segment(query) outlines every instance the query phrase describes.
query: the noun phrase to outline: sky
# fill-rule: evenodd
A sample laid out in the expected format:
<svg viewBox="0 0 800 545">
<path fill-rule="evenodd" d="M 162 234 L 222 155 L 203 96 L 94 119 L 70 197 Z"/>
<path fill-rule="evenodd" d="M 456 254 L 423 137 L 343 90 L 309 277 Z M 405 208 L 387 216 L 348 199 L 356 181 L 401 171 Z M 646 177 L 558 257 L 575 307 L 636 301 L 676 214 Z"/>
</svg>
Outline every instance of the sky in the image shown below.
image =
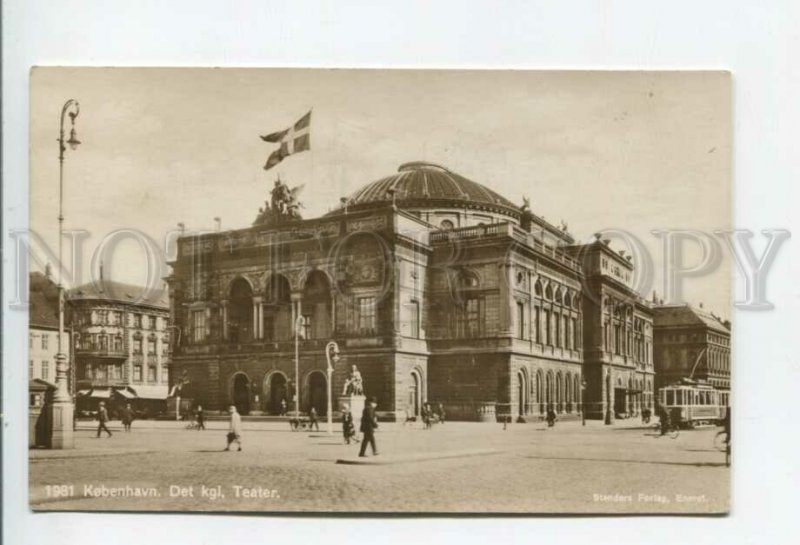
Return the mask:
<svg viewBox="0 0 800 545">
<path fill-rule="evenodd" d="M 523 194 L 530 197 L 532 211 L 558 226 L 563 219 L 576 239 L 588 242 L 599 229 L 627 230 L 641 240 L 655 264 L 654 283 L 642 291 L 662 290 L 663 266 L 661 239 L 650 233 L 657 229 L 689 229 L 710 232 L 731 227 L 731 78 L 727 72 L 378 70 L 61 68 L 47 67 L 31 71 L 31 229 L 56 249 L 58 204 L 58 129 L 62 104 L 72 97 L 81 103 L 75 127 L 82 145 L 66 154 L 64 176 L 64 228 L 89 231 L 84 257 L 87 261 L 104 238 L 117 229 L 139 229 L 160 243 L 182 221 L 188 229 L 214 229 L 214 217 L 221 217 L 223 230 L 250 226 L 278 174 L 289 186 L 302 185 L 303 217 L 315 217 L 337 206 L 340 199 L 370 182 L 395 172 L 400 164 L 418 159 L 440 164 L 521 204 Z M 731 276 L 730 262 L 723 248 L 723 262 L 715 272 L 685 281 L 684 299 L 729 317 Z M 263 142 L 258 136 L 289 127 L 311 109 L 311 150 L 289 157 L 268 172 L 261 168 L 276 145 Z M 135 242 L 123 243 L 105 268 L 105 278 L 140 284 L 145 280 L 144 257 Z M 689 267 L 699 259 L 699 247 L 689 243 L 684 260 Z"/>
</svg>

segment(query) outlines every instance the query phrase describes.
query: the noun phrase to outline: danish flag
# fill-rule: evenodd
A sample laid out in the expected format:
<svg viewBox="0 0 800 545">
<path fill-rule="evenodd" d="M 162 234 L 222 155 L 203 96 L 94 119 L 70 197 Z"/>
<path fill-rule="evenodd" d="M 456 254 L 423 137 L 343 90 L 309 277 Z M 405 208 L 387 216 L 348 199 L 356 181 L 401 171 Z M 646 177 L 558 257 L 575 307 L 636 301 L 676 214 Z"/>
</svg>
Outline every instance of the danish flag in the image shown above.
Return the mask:
<svg viewBox="0 0 800 545">
<path fill-rule="evenodd" d="M 259 136 L 263 141 L 275 143 L 280 143 L 280 147 L 270 155 L 266 163 L 263 168 L 267 170 L 278 164 L 287 156 L 310 149 L 310 127 L 311 111 L 310 111 L 288 129 L 272 133 L 265 136 Z"/>
</svg>

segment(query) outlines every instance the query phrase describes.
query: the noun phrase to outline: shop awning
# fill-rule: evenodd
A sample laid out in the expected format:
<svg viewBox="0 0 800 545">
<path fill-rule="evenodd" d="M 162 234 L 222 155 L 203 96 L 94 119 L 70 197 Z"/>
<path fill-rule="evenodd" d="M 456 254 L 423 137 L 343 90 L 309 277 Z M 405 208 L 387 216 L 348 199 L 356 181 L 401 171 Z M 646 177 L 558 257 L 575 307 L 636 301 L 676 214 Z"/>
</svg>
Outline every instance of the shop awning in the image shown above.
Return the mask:
<svg viewBox="0 0 800 545">
<path fill-rule="evenodd" d="M 135 386 L 131 387 L 135 392 L 137 397 L 141 399 L 163 400 L 167 399 L 168 389 L 167 385 L 160 386 L 152 385 L 150 386 Z"/>
<path fill-rule="evenodd" d="M 119 390 L 115 390 L 115 394 L 116 393 L 127 399 L 135 399 L 137 396 L 133 393 L 125 389 L 121 389 Z"/>
<path fill-rule="evenodd" d="M 90 396 L 91 398 L 100 399 L 109 399 L 111 395 L 111 389 L 92 389 Z"/>
<path fill-rule="evenodd" d="M 79 397 L 85 396 L 89 394 L 90 394 L 91 390 L 87 389 L 81 389 L 83 390 L 79 390 L 76 395 Z"/>
</svg>

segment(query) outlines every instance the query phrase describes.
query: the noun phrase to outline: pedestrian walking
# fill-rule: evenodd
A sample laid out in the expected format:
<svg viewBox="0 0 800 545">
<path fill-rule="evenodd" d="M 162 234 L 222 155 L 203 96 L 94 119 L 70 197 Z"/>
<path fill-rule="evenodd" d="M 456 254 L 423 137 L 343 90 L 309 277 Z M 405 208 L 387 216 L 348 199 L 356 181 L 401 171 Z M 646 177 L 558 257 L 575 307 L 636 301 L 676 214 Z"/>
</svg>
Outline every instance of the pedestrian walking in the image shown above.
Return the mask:
<svg viewBox="0 0 800 545">
<path fill-rule="evenodd" d="M 280 405 L 280 415 L 282 416 L 286 416 L 287 404 L 285 399 L 282 399 Z"/>
<path fill-rule="evenodd" d="M 363 439 L 358 457 L 365 457 L 366 448 L 369 443 L 371 446 L 373 455 L 378 455 L 374 433 L 378 426 L 377 418 L 375 410 L 377 405 L 377 401 L 375 397 L 371 397 L 365 406 L 362 415 L 360 430 L 363 434 Z"/>
<path fill-rule="evenodd" d="M 97 434 L 98 439 L 101 435 L 101 431 L 105 431 L 110 438 L 112 434 L 106 425 L 109 417 L 105 406 L 105 402 L 100 401 L 97 414 L 98 425 Z"/>
<path fill-rule="evenodd" d="M 445 421 L 445 417 L 446 415 L 444 407 L 442 403 L 439 403 L 437 408 L 439 420 L 439 422 L 443 424 Z"/>
<path fill-rule="evenodd" d="M 431 422 L 432 416 L 432 412 L 430 404 L 428 402 L 424 402 L 422 410 L 422 414 L 424 429 L 430 429 L 432 426 Z"/>
<path fill-rule="evenodd" d="M 317 417 L 317 413 L 316 409 L 312 405 L 309 412 L 309 431 L 314 427 L 319 432 L 319 427 Z"/>
<path fill-rule="evenodd" d="M 204 430 L 206 429 L 204 424 L 205 420 L 205 416 L 203 408 L 201 405 L 198 405 L 196 412 L 196 416 L 197 430 Z"/>
<path fill-rule="evenodd" d="M 134 414 L 130 404 L 126 404 L 126 405 L 121 411 L 121 420 L 125 432 L 130 432 L 133 419 L 134 419 Z"/>
<path fill-rule="evenodd" d="M 342 408 L 342 429 L 344 440 L 346 444 L 350 444 L 351 439 L 358 443 L 358 439 L 354 436 L 356 435 L 352 413 L 351 413 L 348 405 L 344 405 Z"/>
<path fill-rule="evenodd" d="M 548 427 L 554 427 L 555 422 L 557 419 L 556 414 L 552 406 L 549 406 L 547 410 L 546 418 Z"/>
<path fill-rule="evenodd" d="M 227 445 L 225 451 L 229 450 L 232 443 L 236 442 L 238 446 L 238 451 L 242 451 L 241 432 L 242 434 L 241 422 L 241 418 L 235 406 L 231 405 L 229 408 L 230 418 L 229 431 L 227 435 Z"/>
</svg>

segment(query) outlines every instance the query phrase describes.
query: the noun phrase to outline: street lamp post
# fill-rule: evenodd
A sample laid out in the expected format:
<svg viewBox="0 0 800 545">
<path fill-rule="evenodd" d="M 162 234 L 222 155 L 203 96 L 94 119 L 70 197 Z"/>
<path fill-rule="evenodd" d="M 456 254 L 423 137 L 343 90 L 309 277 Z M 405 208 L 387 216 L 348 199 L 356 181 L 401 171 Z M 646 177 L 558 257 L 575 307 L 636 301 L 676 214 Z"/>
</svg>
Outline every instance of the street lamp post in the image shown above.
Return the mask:
<svg viewBox="0 0 800 545">
<path fill-rule="evenodd" d="M 299 341 L 300 329 L 303 324 L 303 319 L 302 315 L 298 313 L 298 315 L 295 320 L 295 398 L 295 418 L 299 419 L 300 415 L 299 407 L 300 405 L 300 393 L 299 370 Z"/>
<path fill-rule="evenodd" d="M 325 350 L 327 362 L 327 429 L 328 435 L 333 435 L 332 412 L 332 379 L 334 368 L 333 364 L 339 361 L 339 349 L 338 344 L 334 341 L 330 341 L 326 346 Z"/>
<path fill-rule="evenodd" d="M 69 362 L 63 346 L 65 301 L 62 277 L 63 273 L 63 259 L 62 246 L 64 216 L 63 211 L 63 171 L 65 152 L 68 145 L 74 151 L 80 143 L 76 136 L 74 125 L 75 119 L 79 114 L 79 104 L 75 99 L 70 99 L 63 105 L 60 118 L 59 149 L 59 206 L 58 225 L 59 271 L 58 291 L 59 313 L 59 327 L 57 343 L 58 351 L 56 357 L 56 389 L 52 406 L 51 419 L 52 430 L 51 441 L 51 449 L 69 449 L 74 448 L 74 437 L 73 428 L 74 406 L 69 391 L 68 382 Z M 66 115 L 69 115 L 71 127 L 69 139 L 65 141 L 65 131 L 64 124 Z"/>
</svg>

